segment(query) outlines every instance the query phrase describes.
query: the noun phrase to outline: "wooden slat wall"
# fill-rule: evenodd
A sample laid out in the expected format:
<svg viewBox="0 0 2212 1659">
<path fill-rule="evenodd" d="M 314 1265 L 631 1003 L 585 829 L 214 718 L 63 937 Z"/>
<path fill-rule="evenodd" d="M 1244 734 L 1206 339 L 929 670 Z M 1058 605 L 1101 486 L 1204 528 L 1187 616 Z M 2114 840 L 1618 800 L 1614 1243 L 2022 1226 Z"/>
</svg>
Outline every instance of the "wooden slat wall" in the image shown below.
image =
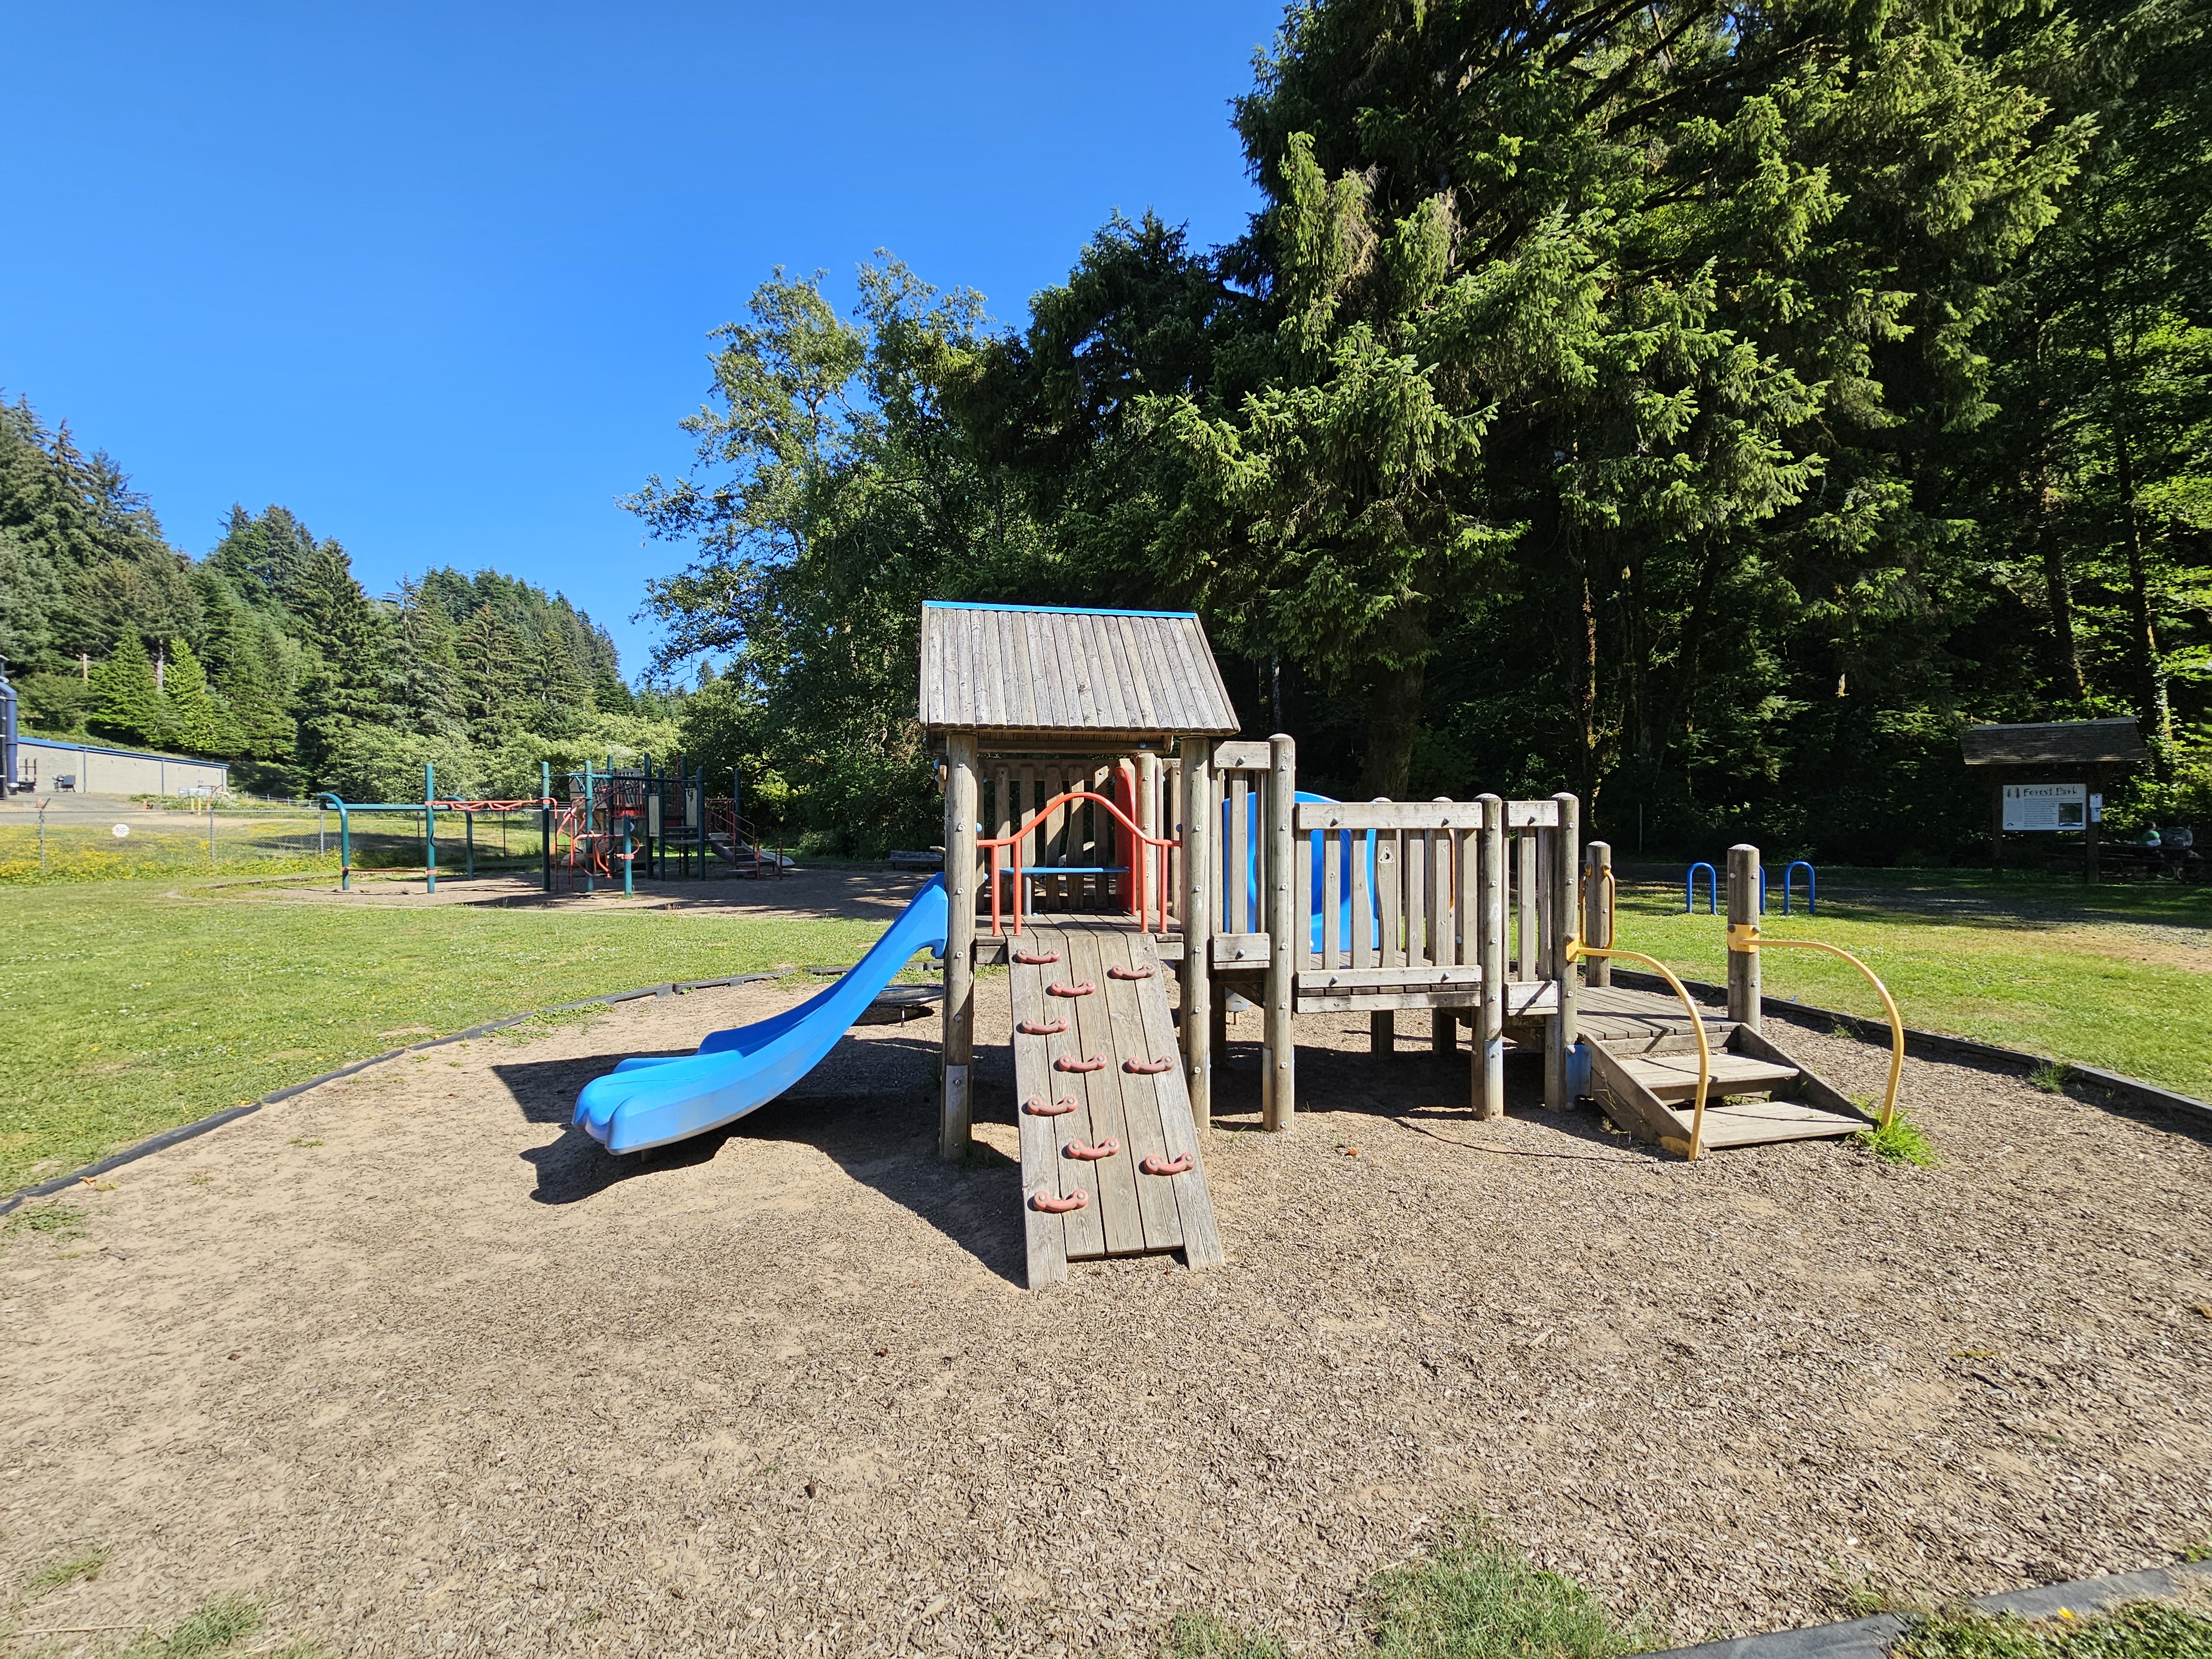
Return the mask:
<svg viewBox="0 0 2212 1659">
<path fill-rule="evenodd" d="M 1480 802 L 1425 802 L 1302 804 L 1295 813 L 1302 867 L 1297 890 L 1300 971 L 1322 978 L 1333 975 L 1344 995 L 1379 994 L 1416 982 L 1473 988 L 1479 980 L 1483 942 L 1474 921 L 1478 886 L 1477 846 L 1483 814 Z M 1559 828 L 1557 804 L 1547 801 L 1508 803 L 1501 906 L 1505 933 L 1500 952 L 1509 981 L 1540 981 L 1551 927 L 1541 897 Z M 1318 949 L 1313 942 L 1313 862 L 1319 860 L 1322 912 Z"/>
</svg>

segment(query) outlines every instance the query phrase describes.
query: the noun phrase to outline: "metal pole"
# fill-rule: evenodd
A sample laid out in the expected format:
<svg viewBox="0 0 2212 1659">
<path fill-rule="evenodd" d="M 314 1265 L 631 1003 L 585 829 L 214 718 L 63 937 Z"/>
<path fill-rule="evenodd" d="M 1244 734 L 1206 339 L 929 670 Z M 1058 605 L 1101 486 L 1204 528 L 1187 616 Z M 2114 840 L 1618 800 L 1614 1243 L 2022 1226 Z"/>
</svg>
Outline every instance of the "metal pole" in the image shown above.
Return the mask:
<svg viewBox="0 0 2212 1659">
<path fill-rule="evenodd" d="M 347 804 L 336 795 L 325 792 L 318 794 L 319 814 L 325 802 L 339 814 L 341 828 L 341 891 L 349 891 L 350 872 L 349 816 Z"/>
<path fill-rule="evenodd" d="M 542 879 L 544 890 L 550 895 L 553 887 L 550 854 L 551 806 L 550 762 L 541 761 L 541 777 L 540 811 Z"/>
<path fill-rule="evenodd" d="M 632 828 L 634 820 L 626 813 L 623 819 L 623 891 L 626 898 L 633 896 L 632 870 L 633 866 Z"/>
<path fill-rule="evenodd" d="M 209 798 L 210 835 L 210 853 L 211 871 L 216 867 L 216 798 L 211 790 Z"/>
<path fill-rule="evenodd" d="M 436 890 L 436 878 L 434 800 L 434 770 L 433 763 L 425 762 L 424 825 L 426 863 L 426 892 L 433 895 Z"/>
<path fill-rule="evenodd" d="M 48 801 L 42 800 L 38 803 L 39 820 L 39 843 L 40 869 L 42 875 L 46 872 L 46 858 L 45 816 Z"/>
<path fill-rule="evenodd" d="M 466 876 L 471 879 L 474 876 L 473 823 L 475 816 L 473 811 L 465 811 L 465 834 L 466 854 Z"/>
<path fill-rule="evenodd" d="M 591 835 L 595 820 L 593 774 L 591 763 L 588 759 L 585 762 L 582 830 L 587 837 Z M 586 896 L 595 893 L 595 882 L 588 849 L 584 862 Z"/>
</svg>

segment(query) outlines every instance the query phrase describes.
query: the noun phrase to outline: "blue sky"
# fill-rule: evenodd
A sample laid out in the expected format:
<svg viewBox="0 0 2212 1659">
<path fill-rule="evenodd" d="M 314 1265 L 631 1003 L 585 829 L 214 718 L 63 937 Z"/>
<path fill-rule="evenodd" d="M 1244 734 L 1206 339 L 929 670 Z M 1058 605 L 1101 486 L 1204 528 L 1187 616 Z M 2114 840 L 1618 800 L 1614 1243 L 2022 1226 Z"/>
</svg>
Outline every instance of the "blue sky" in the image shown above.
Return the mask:
<svg viewBox="0 0 2212 1659">
<path fill-rule="evenodd" d="M 633 622 L 644 577 L 681 562 L 681 549 L 647 544 L 614 498 L 690 461 L 678 422 L 706 391 L 705 338 L 775 266 L 828 270 L 832 297 L 849 299 L 854 264 L 885 246 L 938 286 L 974 285 L 1012 322 L 1113 210 L 1156 210 L 1206 245 L 1234 237 L 1255 204 L 1226 110 L 1281 15 L 1275 0 L 1110 5 L 137 5 L 1 2 L 0 103 L 9 109 L 10 252 L 0 264 L 0 389 L 112 454 L 153 500 L 173 543 L 204 554 L 233 502 L 289 505 L 318 535 L 340 538 L 372 592 L 434 564 L 492 565 L 565 592 L 613 631 L 629 672 L 641 668 L 652 635 Z"/>
</svg>

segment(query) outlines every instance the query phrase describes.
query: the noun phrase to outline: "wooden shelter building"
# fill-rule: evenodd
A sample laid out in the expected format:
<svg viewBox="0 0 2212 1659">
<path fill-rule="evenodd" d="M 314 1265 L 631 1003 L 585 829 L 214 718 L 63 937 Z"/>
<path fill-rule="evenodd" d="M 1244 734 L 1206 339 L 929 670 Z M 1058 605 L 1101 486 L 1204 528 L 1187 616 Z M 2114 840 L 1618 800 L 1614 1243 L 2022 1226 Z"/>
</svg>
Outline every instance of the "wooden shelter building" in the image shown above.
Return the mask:
<svg viewBox="0 0 2212 1659">
<path fill-rule="evenodd" d="M 2073 721 L 1982 725 L 1968 727 L 1960 738 L 1965 764 L 1990 780 L 1992 805 L 1992 869 L 2002 866 L 2007 785 L 2081 784 L 2086 796 L 2100 797 L 2109 783 L 2147 764 L 2150 759 L 2134 719 L 2125 717 Z M 2093 803 L 2086 803 L 2082 817 L 2085 879 L 2098 879 L 2100 815 Z"/>
</svg>

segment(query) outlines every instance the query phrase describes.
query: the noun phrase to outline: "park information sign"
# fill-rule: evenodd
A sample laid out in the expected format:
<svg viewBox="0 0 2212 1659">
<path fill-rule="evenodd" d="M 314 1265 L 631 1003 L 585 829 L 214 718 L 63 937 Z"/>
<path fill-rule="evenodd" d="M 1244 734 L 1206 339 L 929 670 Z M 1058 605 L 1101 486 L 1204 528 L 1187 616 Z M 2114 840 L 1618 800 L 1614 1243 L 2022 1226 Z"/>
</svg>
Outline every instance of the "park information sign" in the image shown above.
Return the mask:
<svg viewBox="0 0 2212 1659">
<path fill-rule="evenodd" d="M 2088 807 L 2086 783 L 2051 783 L 2010 784 L 2003 785 L 2002 824 L 2005 830 L 2035 831 L 2080 830 L 2087 827 Z"/>
</svg>

